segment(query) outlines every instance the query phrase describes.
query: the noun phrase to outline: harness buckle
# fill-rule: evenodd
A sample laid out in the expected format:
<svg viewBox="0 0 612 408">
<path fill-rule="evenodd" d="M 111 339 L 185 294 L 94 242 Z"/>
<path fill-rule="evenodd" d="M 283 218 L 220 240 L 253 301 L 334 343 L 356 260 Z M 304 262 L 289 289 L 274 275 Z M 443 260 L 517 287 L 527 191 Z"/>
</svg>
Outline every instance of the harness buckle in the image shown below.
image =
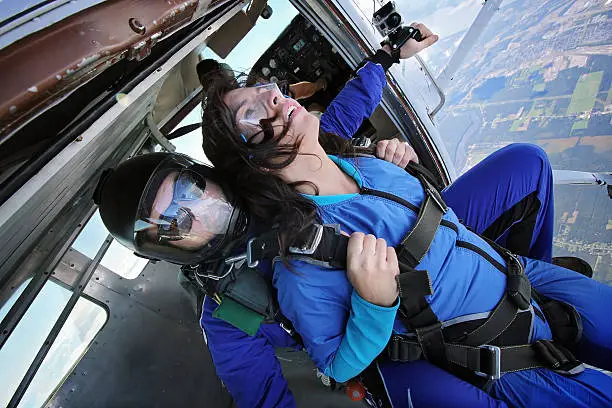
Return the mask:
<svg viewBox="0 0 612 408">
<path fill-rule="evenodd" d="M 491 353 L 481 353 L 481 357 L 480 359 L 481 365 L 481 369 L 485 368 L 486 372 L 475 371 L 476 375 L 495 381 L 501 378 L 501 351 L 500 347 L 492 345 L 482 345 L 478 347 L 482 351 L 486 351 Z M 486 362 L 487 366 L 483 368 L 483 362 Z M 486 357 L 490 356 L 490 358 Z"/>
<path fill-rule="evenodd" d="M 246 259 L 248 267 L 253 268 L 257 267 L 259 262 L 259 260 L 253 260 L 253 251 L 252 247 L 254 242 L 257 238 L 256 239 L 255 237 L 248 240 L 246 248 Z"/>
<path fill-rule="evenodd" d="M 313 235 L 312 233 L 309 238 L 311 238 L 310 240 L 299 247 L 291 246 L 289 248 L 289 252 L 293 254 L 306 255 L 311 255 L 315 252 L 322 240 L 324 227 L 320 224 L 314 224 L 315 231 Z"/>
</svg>

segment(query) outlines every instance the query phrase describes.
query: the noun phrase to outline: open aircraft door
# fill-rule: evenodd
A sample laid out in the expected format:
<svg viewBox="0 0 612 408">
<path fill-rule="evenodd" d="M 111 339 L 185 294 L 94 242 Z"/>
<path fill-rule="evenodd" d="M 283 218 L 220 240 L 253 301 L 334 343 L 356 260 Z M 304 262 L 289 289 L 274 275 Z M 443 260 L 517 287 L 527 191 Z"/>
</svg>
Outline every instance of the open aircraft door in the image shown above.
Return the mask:
<svg viewBox="0 0 612 408">
<path fill-rule="evenodd" d="M 439 2 L 394 2 L 406 25 L 416 21 L 425 23 L 441 37 L 438 43 L 411 59 L 402 61 L 390 69 L 390 89 L 397 87 L 409 102 L 405 113 L 421 132 L 417 134 L 428 147 L 428 152 L 436 156 L 452 181 L 492 152 L 508 144 L 520 142 L 536 144 L 545 150 L 553 166 L 553 180 L 555 184 L 555 256 L 579 256 L 594 266 L 596 279 L 612 285 L 612 222 L 608 219 L 612 206 L 612 160 L 612 95 L 610 85 L 612 78 L 612 55 L 610 51 L 610 5 L 606 2 L 595 3 L 577 0 L 565 2 L 547 1 L 541 2 L 492 0 L 482 1 L 459 0 Z M 374 49 L 382 39 L 372 22 L 372 14 L 388 2 L 381 0 L 339 0 L 334 2 L 346 17 L 354 35 L 360 38 L 359 46 Z M 413 143 L 419 144 L 410 133 L 403 133 Z M 346 51 L 357 47 L 351 42 Z"/>
</svg>

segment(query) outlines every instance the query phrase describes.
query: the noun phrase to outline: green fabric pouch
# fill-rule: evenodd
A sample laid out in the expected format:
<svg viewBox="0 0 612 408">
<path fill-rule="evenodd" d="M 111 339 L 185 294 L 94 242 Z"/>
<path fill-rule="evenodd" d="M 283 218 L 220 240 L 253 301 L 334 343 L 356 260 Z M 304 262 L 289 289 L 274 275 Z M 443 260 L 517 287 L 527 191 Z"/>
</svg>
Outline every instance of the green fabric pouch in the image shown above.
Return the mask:
<svg viewBox="0 0 612 408">
<path fill-rule="evenodd" d="M 255 335 L 261 324 L 264 319 L 263 315 L 259 314 L 229 298 L 230 297 L 221 296 L 221 303 L 213 313 L 213 317 L 220 319 L 229 323 L 251 336 Z"/>
</svg>

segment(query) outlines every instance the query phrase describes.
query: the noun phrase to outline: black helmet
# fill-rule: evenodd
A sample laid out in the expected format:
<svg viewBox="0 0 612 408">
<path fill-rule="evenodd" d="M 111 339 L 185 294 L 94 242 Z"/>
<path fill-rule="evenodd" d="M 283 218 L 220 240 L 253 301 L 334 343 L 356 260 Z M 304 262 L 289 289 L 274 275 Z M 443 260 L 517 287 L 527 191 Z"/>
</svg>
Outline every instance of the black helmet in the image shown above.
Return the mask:
<svg viewBox="0 0 612 408">
<path fill-rule="evenodd" d="M 173 153 L 153 153 L 135 157 L 123 162 L 115 169 L 104 172 L 96 189 L 94 200 L 99 206 L 100 215 L 107 229 L 119 242 L 141 256 L 154 259 L 160 259 L 179 264 L 196 264 L 219 257 L 225 257 L 235 245 L 246 240 L 247 216 L 236 204 L 233 195 L 216 176 L 213 168 L 203 165 L 184 155 Z"/>
</svg>

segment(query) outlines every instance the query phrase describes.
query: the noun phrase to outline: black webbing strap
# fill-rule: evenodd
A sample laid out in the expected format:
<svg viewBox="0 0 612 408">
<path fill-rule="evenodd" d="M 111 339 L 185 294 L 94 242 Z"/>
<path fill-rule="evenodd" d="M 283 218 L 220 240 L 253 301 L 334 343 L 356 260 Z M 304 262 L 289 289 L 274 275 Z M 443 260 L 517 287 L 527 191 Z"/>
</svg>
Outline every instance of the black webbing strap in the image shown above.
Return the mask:
<svg viewBox="0 0 612 408">
<path fill-rule="evenodd" d="M 512 372 L 541 367 L 549 368 L 565 375 L 574 375 L 583 371 L 584 367 L 573 355 L 570 351 L 550 340 L 540 340 L 533 344 L 501 347 L 486 345 L 475 347 L 452 343 L 446 343 L 446 352 L 449 360 L 452 364 L 466 369 L 480 376 L 492 379 L 498 379 L 503 373 Z M 398 335 L 394 335 L 388 345 L 386 351 L 386 355 L 391 361 L 402 362 L 409 362 L 421 358 L 421 347 L 416 339 Z"/>
<path fill-rule="evenodd" d="M 349 237 L 341 234 L 338 225 L 326 225 L 314 224 L 306 229 L 287 250 L 287 254 L 291 256 L 303 256 L 313 260 L 321 262 L 335 268 L 346 268 L 347 245 Z M 247 261 L 252 265 L 263 259 L 269 259 L 279 254 L 279 246 L 275 229 L 264 234 L 253 238 L 248 242 L 247 249 Z"/>
<path fill-rule="evenodd" d="M 507 268 L 505 272 L 507 276 L 506 293 L 517 305 L 521 310 L 525 310 L 529 308 L 531 304 L 531 295 L 532 289 L 531 284 L 525 274 L 523 266 L 519 258 L 495 242 L 483 236 L 481 236 L 486 242 L 504 258 L 507 264 Z"/>
<path fill-rule="evenodd" d="M 321 261 L 334 268 L 346 269 L 347 249 L 349 237 L 340 233 L 339 225 L 329 226 L 331 225 L 323 225 L 323 230 L 320 242 L 315 251 L 312 255 L 314 259 Z M 290 247 L 289 252 L 293 255 L 299 255 L 294 252 Z"/>
<path fill-rule="evenodd" d="M 507 264 L 505 271 L 507 277 L 505 294 L 488 317 L 483 324 L 471 332 L 466 334 L 460 343 L 470 346 L 479 346 L 490 342 L 504 332 L 512 323 L 516 317 L 519 310 L 525 310 L 529 308 L 531 304 L 531 287 L 529 282 L 524 273 L 523 266 L 519 260 L 506 251 L 502 251 L 498 248 L 494 247 L 505 259 Z"/>
<path fill-rule="evenodd" d="M 433 293 L 428 271 L 414 269 L 400 262 L 400 273 L 397 278 L 400 294 L 400 305 L 398 311 L 398 316 L 406 327 L 415 332 L 425 358 L 435 364 L 445 368 L 448 363 L 441 323 L 431 308 L 425 297 Z"/>
<path fill-rule="evenodd" d="M 410 330 L 415 332 L 423 355 L 426 359 L 441 367 L 448 367 L 449 363 L 446 353 L 445 344 L 441 323 L 431 308 L 425 297 L 434 293 L 427 271 L 413 269 L 418 265 L 429 249 L 444 215 L 448 209 L 438 191 L 419 170 L 413 173 L 419 179 L 426 195 L 421 205 L 415 226 L 402 240 L 396 248 L 398 258 L 400 265 L 400 273 L 397 278 L 400 294 L 400 304 L 398 315 L 403 324 Z M 410 352 L 407 350 L 398 348 L 397 352 Z"/>
<path fill-rule="evenodd" d="M 416 223 L 412 230 L 407 234 L 396 248 L 399 260 L 413 268 L 418 265 L 429 249 L 434 238 L 443 216 L 449 210 L 436 188 L 428 182 L 426 178 L 419 175 L 417 175 L 425 191 L 426 196 L 420 208 Z"/>
<path fill-rule="evenodd" d="M 481 325 L 471 332 L 466 334 L 464 338 L 460 339 L 461 343 L 470 346 L 479 346 L 490 342 L 504 332 L 512 323 L 516 317 L 519 309 L 515 302 L 510 299 L 506 293 L 502 298 L 488 317 Z"/>
<path fill-rule="evenodd" d="M 425 167 L 419 163 L 413 162 L 411 160 L 405 168 L 406 171 L 413 176 L 419 178 L 419 175 L 423 177 L 438 191 L 442 191 L 442 186 L 440 186 L 439 182 L 432 172 Z"/>
<path fill-rule="evenodd" d="M 451 362 L 488 378 L 496 379 L 503 373 L 512 372 L 541 367 L 549 368 L 566 375 L 574 375 L 583 371 L 584 367 L 573 355 L 570 351 L 550 340 L 540 340 L 533 344 L 502 347 L 489 346 L 475 347 L 467 347 L 462 345 L 448 344 L 447 351 Z"/>
</svg>

